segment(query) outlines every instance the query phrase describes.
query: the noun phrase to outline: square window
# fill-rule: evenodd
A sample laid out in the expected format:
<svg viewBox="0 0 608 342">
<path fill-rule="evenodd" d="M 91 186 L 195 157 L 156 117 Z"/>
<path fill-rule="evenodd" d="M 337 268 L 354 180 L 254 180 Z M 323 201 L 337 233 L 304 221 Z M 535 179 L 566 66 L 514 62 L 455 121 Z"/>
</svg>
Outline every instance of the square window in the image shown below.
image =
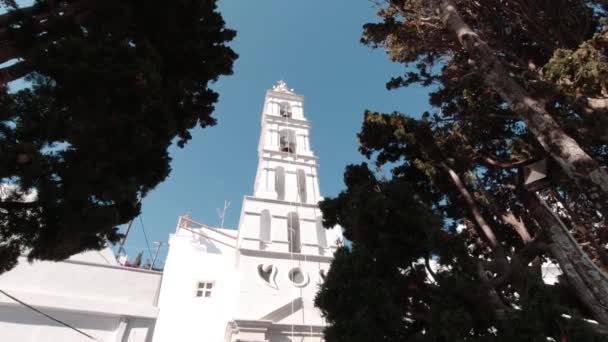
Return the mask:
<svg viewBox="0 0 608 342">
<path fill-rule="evenodd" d="M 197 282 L 197 285 L 195 295 L 197 297 L 202 297 L 207 298 L 211 297 L 213 286 L 213 282 L 210 282 L 204 281 L 202 282 Z"/>
</svg>

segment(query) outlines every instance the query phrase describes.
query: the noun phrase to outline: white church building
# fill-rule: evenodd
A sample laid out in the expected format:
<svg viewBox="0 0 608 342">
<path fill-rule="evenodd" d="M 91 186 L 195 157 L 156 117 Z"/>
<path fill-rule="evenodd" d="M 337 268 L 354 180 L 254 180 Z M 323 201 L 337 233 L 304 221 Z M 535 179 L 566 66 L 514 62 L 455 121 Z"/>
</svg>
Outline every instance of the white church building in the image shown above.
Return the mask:
<svg viewBox="0 0 608 342">
<path fill-rule="evenodd" d="M 310 125 L 304 116 L 303 97 L 296 94 L 282 81 L 267 92 L 263 108 L 258 166 L 253 195 L 244 197 L 238 230 L 213 228 L 196 222 L 187 216 L 180 216 L 175 234 L 170 235 L 168 255 L 163 273 L 132 267 L 126 267 L 119 263 L 110 248 L 78 254 L 62 262 L 39 261 L 30 264 L 23 256 L 16 267 L 0 276 L 0 341 L 23 342 L 31 341 L 178 342 L 285 342 L 289 341 L 320 342 L 325 323 L 313 303 L 319 285 L 323 281 L 332 259 L 333 252 L 341 242 L 341 228 L 326 229 L 321 226 L 321 213 L 317 204 L 320 200 L 317 159 L 310 147 L 309 138 Z"/>
<path fill-rule="evenodd" d="M 92 251 L 79 254 L 61 262 L 41 261 L 28 263 L 25 257 L 20 258 L 17 266 L 9 271 L 0 275 L 0 323 L 0 342 L 81 342 L 92 341 L 115 342 L 144 342 L 151 341 L 155 323 L 158 315 L 157 299 L 159 293 L 162 273 L 154 271 L 122 266 L 116 260 L 110 248 L 106 248 L 100 251 Z"/>
<path fill-rule="evenodd" d="M 340 227 L 326 230 L 321 224 L 321 213 L 317 204 L 320 200 L 317 159 L 310 147 L 310 125 L 304 115 L 304 99 L 281 81 L 267 92 L 262 112 L 261 135 L 258 149 L 259 159 L 253 195 L 244 197 L 238 230 L 212 228 L 196 222 L 186 216 L 180 217 L 175 233 L 171 235 L 158 304 L 159 310 L 153 342 L 191 341 L 218 342 L 285 342 L 289 341 L 314 342 L 321 341 L 325 322 L 313 303 L 315 295 L 330 265 L 334 251 L 342 239 Z"/>
</svg>

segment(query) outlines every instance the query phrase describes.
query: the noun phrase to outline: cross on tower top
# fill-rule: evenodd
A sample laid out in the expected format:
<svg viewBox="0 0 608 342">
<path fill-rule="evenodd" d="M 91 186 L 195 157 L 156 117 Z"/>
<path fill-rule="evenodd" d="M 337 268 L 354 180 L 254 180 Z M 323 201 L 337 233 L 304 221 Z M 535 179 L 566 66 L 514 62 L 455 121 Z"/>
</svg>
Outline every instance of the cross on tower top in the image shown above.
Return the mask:
<svg viewBox="0 0 608 342">
<path fill-rule="evenodd" d="M 274 91 L 288 93 L 292 94 L 294 93 L 294 89 L 291 89 L 289 88 L 284 80 L 280 80 L 273 86 L 272 90 Z"/>
</svg>

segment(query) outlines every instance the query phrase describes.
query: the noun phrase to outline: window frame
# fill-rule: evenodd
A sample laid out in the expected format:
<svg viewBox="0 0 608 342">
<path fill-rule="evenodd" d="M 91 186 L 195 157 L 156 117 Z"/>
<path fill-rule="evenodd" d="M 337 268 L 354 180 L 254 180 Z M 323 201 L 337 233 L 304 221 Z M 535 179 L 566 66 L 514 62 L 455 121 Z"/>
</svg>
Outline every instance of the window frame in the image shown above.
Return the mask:
<svg viewBox="0 0 608 342">
<path fill-rule="evenodd" d="M 284 118 L 292 118 L 293 112 L 290 102 L 284 101 L 279 103 L 279 116 L 280 116 Z"/>
<path fill-rule="evenodd" d="M 287 219 L 288 247 L 289 253 L 298 254 L 302 254 L 301 247 L 302 249 L 301 240 L 301 233 L 300 220 L 299 215 L 295 212 L 289 212 L 287 215 Z"/>
<path fill-rule="evenodd" d="M 198 280 L 195 284 L 194 297 L 196 298 L 205 299 L 212 298 L 213 293 L 215 288 L 216 288 L 216 284 L 215 281 L 203 280 L 199 281 Z"/>
<path fill-rule="evenodd" d="M 296 171 L 296 177 L 297 187 L 299 199 L 301 203 L 307 203 L 307 184 L 306 179 L 307 177 L 305 169 L 299 168 Z"/>
<path fill-rule="evenodd" d="M 288 128 L 284 128 L 279 131 L 279 151 L 286 153 L 296 153 L 297 147 L 297 133 L 294 129 Z"/>
</svg>

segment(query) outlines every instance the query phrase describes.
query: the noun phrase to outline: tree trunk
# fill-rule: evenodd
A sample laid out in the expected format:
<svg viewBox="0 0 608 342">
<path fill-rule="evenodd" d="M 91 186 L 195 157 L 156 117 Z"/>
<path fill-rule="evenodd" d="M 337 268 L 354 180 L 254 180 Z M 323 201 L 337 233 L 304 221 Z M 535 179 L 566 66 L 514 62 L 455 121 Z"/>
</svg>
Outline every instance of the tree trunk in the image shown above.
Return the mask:
<svg viewBox="0 0 608 342">
<path fill-rule="evenodd" d="M 580 247 L 577 242 L 570 234 L 563 223 L 537 195 L 531 193 L 524 196 L 524 200 L 533 217 L 544 229 L 550 240 L 549 249 L 552 255 L 556 259 L 570 286 L 581 301 L 592 313 L 595 319 L 602 324 L 608 325 L 608 276 L 600 270 Z"/>
<path fill-rule="evenodd" d="M 551 157 L 558 163 L 565 173 L 579 186 L 596 205 L 601 212 L 608 215 L 608 206 L 606 202 L 608 195 L 608 171 L 602 168 L 600 164 L 588 155 L 578 144 L 574 139 L 566 134 L 545 108 L 545 104 L 534 98 L 510 76 L 492 50 L 462 19 L 457 11 L 453 0 L 441 0 L 440 13 L 444 26 L 455 33 L 461 44 L 475 61 L 478 69 L 484 78 L 507 103 L 515 114 L 520 115 L 526 123 L 528 128 Z"/>
<path fill-rule="evenodd" d="M 460 193 L 462 196 L 472 216 L 478 227 L 478 233 L 490 246 L 494 252 L 498 252 L 502 255 L 504 255 L 501 244 L 498 241 L 494 232 L 481 213 L 477 206 L 473 197 L 463 183 L 458 174 L 445 163 L 441 163 L 440 167 L 444 169 L 448 174 L 451 181 Z"/>
</svg>

